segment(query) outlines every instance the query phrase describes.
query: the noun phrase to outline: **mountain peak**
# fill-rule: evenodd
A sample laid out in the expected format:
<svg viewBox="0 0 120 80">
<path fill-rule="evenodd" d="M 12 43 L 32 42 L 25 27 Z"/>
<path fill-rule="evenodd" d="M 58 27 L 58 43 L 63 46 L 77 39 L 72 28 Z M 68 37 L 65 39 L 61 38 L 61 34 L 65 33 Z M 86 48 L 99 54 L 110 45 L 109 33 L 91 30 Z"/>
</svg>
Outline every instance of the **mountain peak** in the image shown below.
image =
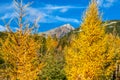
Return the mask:
<svg viewBox="0 0 120 80">
<path fill-rule="evenodd" d="M 74 30 L 75 28 L 69 24 L 65 24 L 61 26 L 61 28 L 64 27 L 68 29 L 70 29 Z"/>
<path fill-rule="evenodd" d="M 48 36 L 48 35 L 53 37 L 56 36 L 57 38 L 61 38 L 62 37 L 66 34 L 75 29 L 74 27 L 69 24 L 65 24 L 61 26 L 48 31 L 41 33 L 43 35 Z"/>
</svg>

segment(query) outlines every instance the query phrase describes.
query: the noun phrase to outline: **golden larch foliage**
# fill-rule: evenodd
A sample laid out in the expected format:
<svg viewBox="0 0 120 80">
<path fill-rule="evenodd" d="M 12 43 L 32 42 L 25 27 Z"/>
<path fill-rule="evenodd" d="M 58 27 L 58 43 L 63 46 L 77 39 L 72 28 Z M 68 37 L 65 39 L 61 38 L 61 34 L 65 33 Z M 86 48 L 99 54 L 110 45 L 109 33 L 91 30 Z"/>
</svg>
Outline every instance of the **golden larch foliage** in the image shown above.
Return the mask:
<svg viewBox="0 0 120 80">
<path fill-rule="evenodd" d="M 47 51 L 46 49 L 47 52 L 45 53 L 50 53 L 48 52 L 55 50 L 58 45 L 58 41 L 50 36 L 49 35 L 46 39 L 46 45 Z"/>
<path fill-rule="evenodd" d="M 115 70 L 115 64 L 116 60 L 112 60 L 115 58 L 114 54 L 115 56 L 116 47 L 115 49 L 116 44 L 115 46 L 111 45 L 114 44 L 110 39 L 109 37 L 110 37 L 109 35 L 105 34 L 104 26 L 102 25 L 102 21 L 98 11 L 96 0 L 92 0 L 86 12 L 84 17 L 83 18 L 83 23 L 81 25 L 80 31 L 81 31 L 77 37 L 72 40 L 71 45 L 71 46 L 65 48 L 65 55 L 66 63 L 65 70 L 67 77 L 68 80 L 107 80 L 105 79 L 109 80 L 111 77 L 112 72 Z M 118 54 L 117 52 L 116 54 Z"/>
<path fill-rule="evenodd" d="M 40 60 L 39 58 L 40 58 L 38 54 L 40 47 L 38 44 L 38 41 L 35 41 L 34 36 L 32 33 L 33 28 L 34 26 L 30 28 L 29 23 L 25 23 L 24 25 L 24 21 L 23 17 L 25 16 L 24 11 L 25 13 L 24 9 L 25 11 L 24 7 L 25 8 L 30 4 L 23 5 L 22 0 L 20 1 L 22 2 L 18 2 L 15 0 L 15 5 L 17 9 L 16 9 L 18 14 L 17 19 L 18 17 L 18 30 L 15 31 L 15 32 L 11 30 L 11 29 L 8 25 L 7 27 L 8 31 L 7 33 L 8 35 L 5 41 L 3 40 L 1 40 L 1 45 L 2 45 L 0 49 L 1 49 L 1 52 L 5 61 L 5 67 L 4 71 L 5 75 L 3 76 L 5 76 L 11 80 L 34 80 L 37 76 L 41 69 L 44 65 Z"/>
<path fill-rule="evenodd" d="M 8 33 L 8 35 L 7 39 L 3 42 L 2 43 L 2 48 L 1 48 L 4 58 L 5 62 L 12 66 L 7 66 L 6 70 L 5 68 L 6 75 L 9 75 L 11 80 L 17 80 L 15 79 L 26 80 L 31 80 L 35 79 L 35 78 L 41 69 L 43 65 L 39 60 L 38 58 L 37 51 L 38 51 L 40 46 L 38 46 L 37 41 L 36 43 L 32 37 L 31 38 L 29 32 L 23 33 L 20 31 L 18 31 L 14 33 Z"/>
</svg>

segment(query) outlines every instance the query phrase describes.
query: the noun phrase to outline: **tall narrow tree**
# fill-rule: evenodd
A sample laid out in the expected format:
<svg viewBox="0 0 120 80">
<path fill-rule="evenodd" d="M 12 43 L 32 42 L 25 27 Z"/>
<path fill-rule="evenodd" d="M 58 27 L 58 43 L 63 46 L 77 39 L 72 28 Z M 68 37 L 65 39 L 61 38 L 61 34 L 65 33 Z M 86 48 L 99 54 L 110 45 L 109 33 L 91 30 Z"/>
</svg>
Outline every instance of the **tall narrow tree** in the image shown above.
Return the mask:
<svg viewBox="0 0 120 80">
<path fill-rule="evenodd" d="M 68 80 L 107 80 L 105 79 L 109 80 L 112 73 L 115 68 L 115 61 L 113 59 L 115 58 L 114 54 L 115 56 L 114 50 L 115 52 L 115 48 L 112 44 L 112 46 L 110 46 L 112 43 L 113 42 L 109 40 L 109 37 L 106 33 L 105 35 L 104 26 L 102 24 L 101 15 L 100 17 L 99 12 L 97 6 L 96 0 L 92 0 L 83 18 L 83 23 L 81 25 L 80 32 L 77 37 L 72 40 L 71 45 L 72 46 L 66 47 L 65 51 L 65 55 L 66 63 L 65 69 L 67 76 Z"/>
<path fill-rule="evenodd" d="M 23 5 L 22 0 L 20 1 L 22 2 L 18 2 L 15 0 L 15 4 L 18 16 L 17 18 L 18 22 L 18 30 L 15 32 L 12 31 L 8 25 L 7 27 L 8 31 L 7 33 L 8 35 L 6 40 L 5 41 L 1 41 L 2 46 L 1 48 L 2 54 L 3 52 L 3 57 L 5 61 L 6 67 L 4 71 L 5 75 L 8 75 L 10 79 L 11 80 L 34 80 L 37 76 L 43 65 L 44 64 L 40 62 L 38 56 L 39 58 L 38 54 L 40 46 L 38 45 L 37 41 L 35 41 L 32 37 L 34 36 L 30 33 L 32 33 L 32 30 L 34 26 L 30 28 L 29 24 L 27 23 L 24 24 L 25 20 L 23 17 L 26 15 L 24 13 L 26 8 L 27 6 L 28 8 L 29 4 Z"/>
</svg>

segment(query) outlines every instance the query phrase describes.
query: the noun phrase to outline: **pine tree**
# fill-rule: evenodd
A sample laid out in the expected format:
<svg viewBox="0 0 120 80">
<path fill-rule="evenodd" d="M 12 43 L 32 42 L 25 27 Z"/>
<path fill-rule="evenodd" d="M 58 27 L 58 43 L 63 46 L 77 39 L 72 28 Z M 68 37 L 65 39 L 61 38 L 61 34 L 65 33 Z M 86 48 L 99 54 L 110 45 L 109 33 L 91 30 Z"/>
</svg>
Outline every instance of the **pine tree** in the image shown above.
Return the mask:
<svg viewBox="0 0 120 80">
<path fill-rule="evenodd" d="M 4 72 L 5 74 L 4 75 L 11 80 L 34 80 L 37 76 L 39 72 L 43 66 L 43 64 L 39 59 L 38 53 L 40 46 L 39 46 L 37 41 L 35 41 L 32 34 L 31 35 L 32 31 L 32 30 L 34 26 L 30 28 L 28 27 L 30 27 L 28 23 L 26 24 L 23 23 L 24 21 L 23 17 L 25 16 L 24 12 L 25 8 L 26 7 L 30 4 L 23 5 L 22 0 L 20 1 L 22 2 L 19 2 L 15 1 L 15 5 L 17 9 L 16 9 L 18 12 L 18 27 L 19 27 L 17 31 L 15 32 L 12 31 L 8 25 L 7 27 L 8 31 L 7 33 L 8 35 L 5 41 L 1 41 L 2 46 L 1 49 L 2 54 L 3 52 L 3 57 L 5 61 L 6 66 L 5 64 L 6 69 L 5 67 Z"/>
<path fill-rule="evenodd" d="M 110 40 L 109 39 L 109 35 L 106 34 L 104 28 L 106 28 L 102 25 L 102 21 L 98 11 L 96 0 L 92 0 L 86 12 L 84 17 L 83 18 L 83 23 L 81 25 L 80 32 L 77 37 L 73 39 L 70 46 L 65 48 L 65 54 L 66 64 L 65 69 L 67 76 L 68 80 L 109 80 L 111 77 L 111 75 L 115 69 L 115 64 L 116 60 L 112 60 L 115 59 L 115 55 L 114 51 L 116 51 L 115 47 L 116 45 L 116 43 L 114 47 L 112 44 L 115 44 Z M 116 54 L 118 54 L 117 52 Z M 111 45 L 113 46 L 110 46 Z"/>
<path fill-rule="evenodd" d="M 42 62 L 46 63 L 46 65 L 42 69 L 39 75 L 41 79 L 42 80 L 66 80 L 66 78 L 63 67 L 64 65 L 64 60 L 63 53 L 62 53 L 57 50 L 58 44 L 58 40 L 54 37 L 48 36 L 46 39 L 46 43 L 44 43 L 46 47 L 45 55 L 44 53 L 43 55 Z"/>
</svg>

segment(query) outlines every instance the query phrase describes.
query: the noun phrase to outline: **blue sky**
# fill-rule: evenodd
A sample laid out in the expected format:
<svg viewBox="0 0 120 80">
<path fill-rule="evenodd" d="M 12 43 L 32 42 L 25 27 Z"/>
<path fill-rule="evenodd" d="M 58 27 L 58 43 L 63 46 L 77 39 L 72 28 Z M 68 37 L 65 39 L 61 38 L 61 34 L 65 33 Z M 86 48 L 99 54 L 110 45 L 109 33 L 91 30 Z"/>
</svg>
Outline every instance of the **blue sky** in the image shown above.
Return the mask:
<svg viewBox="0 0 120 80">
<path fill-rule="evenodd" d="M 39 17 L 40 17 L 39 24 L 38 22 L 39 28 L 39 32 L 43 32 L 57 27 L 62 25 L 65 24 L 69 23 L 70 24 L 76 28 L 80 26 L 81 20 L 83 13 L 86 9 L 88 5 L 90 0 L 23 0 L 23 3 L 32 2 L 32 4 L 26 9 L 27 15 L 27 19 L 30 23 L 34 22 L 35 19 Z M 97 0 L 98 6 L 99 4 L 99 9 L 103 15 L 103 20 L 120 20 L 120 4 L 119 0 Z M 15 16 L 14 4 L 13 0 L 0 0 L 0 31 L 4 31 L 5 29 L 4 25 L 3 20 L 7 21 L 11 19 L 12 18 L 14 20 Z M 15 21 L 14 21 L 12 21 L 11 24 L 12 29 L 14 30 L 18 29 L 17 28 L 15 24 Z"/>
</svg>

